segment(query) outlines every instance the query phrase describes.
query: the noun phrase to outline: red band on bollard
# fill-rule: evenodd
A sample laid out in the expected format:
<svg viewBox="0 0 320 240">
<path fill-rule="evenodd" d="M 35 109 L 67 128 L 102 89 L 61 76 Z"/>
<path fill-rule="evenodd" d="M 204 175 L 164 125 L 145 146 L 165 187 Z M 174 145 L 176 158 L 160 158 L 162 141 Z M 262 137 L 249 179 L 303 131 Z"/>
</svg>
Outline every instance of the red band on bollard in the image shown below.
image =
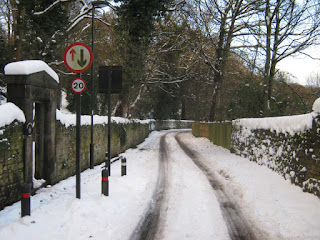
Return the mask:
<svg viewBox="0 0 320 240">
<path fill-rule="evenodd" d="M 108 181 L 108 177 L 102 177 L 102 181 Z"/>
<path fill-rule="evenodd" d="M 21 193 L 21 198 L 25 198 L 23 199 L 27 198 L 30 198 L 30 193 Z"/>
</svg>

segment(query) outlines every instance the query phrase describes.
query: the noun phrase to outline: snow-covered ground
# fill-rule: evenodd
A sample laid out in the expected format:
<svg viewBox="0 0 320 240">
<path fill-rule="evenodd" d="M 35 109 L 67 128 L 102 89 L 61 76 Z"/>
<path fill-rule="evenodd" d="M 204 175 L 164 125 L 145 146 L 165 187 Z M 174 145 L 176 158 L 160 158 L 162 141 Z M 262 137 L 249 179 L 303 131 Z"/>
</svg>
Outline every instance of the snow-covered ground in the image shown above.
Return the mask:
<svg viewBox="0 0 320 240">
<path fill-rule="evenodd" d="M 40 189 L 31 199 L 31 215 L 20 219 L 20 202 L 6 208 L 0 212 L 0 239 L 112 239 L 128 239 L 144 213 L 152 195 L 157 179 L 159 153 L 158 153 L 160 137 L 168 133 L 166 140 L 170 150 L 169 165 L 169 187 L 166 199 L 168 206 L 165 220 L 161 224 L 163 239 L 229 239 L 228 231 L 220 210 L 220 206 L 205 176 L 179 147 L 174 138 L 175 131 L 152 132 L 144 143 L 140 144 L 137 149 L 130 149 L 121 155 L 127 157 L 127 176 L 120 177 L 120 162 L 112 163 L 112 175 L 109 179 L 110 183 L 110 197 L 101 196 L 101 172 L 103 165 L 97 166 L 92 170 L 87 170 L 81 174 L 81 200 L 75 198 L 75 178 L 72 177 L 55 185 Z M 267 239 L 320 239 L 320 200 L 313 195 L 302 192 L 300 188 L 291 184 L 273 171 L 248 160 L 232 154 L 223 148 L 215 146 L 205 138 L 194 138 L 190 132 L 182 135 L 183 141 L 198 152 L 203 158 L 204 163 L 214 171 L 224 186 L 237 201 L 245 215 L 256 223 L 259 228 L 266 233 Z"/>
</svg>

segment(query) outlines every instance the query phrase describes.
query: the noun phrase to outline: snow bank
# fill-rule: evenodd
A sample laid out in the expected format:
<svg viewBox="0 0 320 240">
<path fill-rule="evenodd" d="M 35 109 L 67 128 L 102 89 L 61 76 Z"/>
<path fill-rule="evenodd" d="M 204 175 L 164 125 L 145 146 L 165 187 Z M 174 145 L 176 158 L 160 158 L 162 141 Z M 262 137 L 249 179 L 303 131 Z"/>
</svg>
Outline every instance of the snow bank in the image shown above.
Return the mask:
<svg viewBox="0 0 320 240">
<path fill-rule="evenodd" d="M 24 114 L 20 108 L 18 108 L 15 104 L 8 102 L 10 103 L 7 103 L 0 105 L 0 127 L 2 127 L 11 123 L 15 120 L 17 120 L 24 123 L 25 122 L 25 118 Z"/>
<path fill-rule="evenodd" d="M 61 123 L 67 127 L 76 125 L 76 114 L 63 113 L 62 111 L 58 110 L 56 112 L 56 119 L 60 121 Z M 125 118 L 117 117 L 112 117 L 111 119 L 113 123 L 126 124 L 134 122 L 138 122 L 142 124 L 148 124 L 150 120 L 142 120 L 144 121 L 136 120 L 130 120 Z M 101 124 L 103 125 L 108 123 L 108 116 L 104 116 L 94 115 L 94 119 L 93 120 L 94 124 Z M 91 125 L 91 116 L 89 115 L 82 115 L 81 118 L 81 125 Z"/>
<path fill-rule="evenodd" d="M 312 110 L 317 113 L 320 113 L 320 98 L 316 99 L 313 105 L 313 106 Z"/>
<path fill-rule="evenodd" d="M 310 113 L 308 114 L 292 116 L 263 118 L 246 119 L 242 119 L 234 120 L 233 123 L 237 125 L 240 125 L 244 127 L 249 130 L 260 129 L 275 131 L 277 134 L 281 132 L 285 132 L 291 135 L 295 135 L 293 134 L 304 131 L 312 128 L 312 124 L 313 118 L 318 114 L 314 113 Z M 319 109 L 320 111 L 320 106 Z"/>
<path fill-rule="evenodd" d="M 51 68 L 44 62 L 40 60 L 27 60 L 23 61 L 20 61 L 7 64 L 4 69 L 5 73 L 5 75 L 27 75 L 38 72 L 45 71 L 55 80 L 59 83 L 59 78 L 55 71 Z"/>
<path fill-rule="evenodd" d="M 320 112 L 320 97 L 313 103 L 313 112 L 308 114 L 298 115 L 293 116 L 275 117 L 264 118 L 242 119 L 234 120 L 233 123 L 237 125 L 240 125 L 244 127 L 249 130 L 260 129 L 275 131 L 278 135 L 281 131 L 283 133 L 285 132 L 291 134 L 289 135 L 294 135 L 295 133 L 299 133 L 312 128 L 312 124 L 313 120 Z"/>
</svg>

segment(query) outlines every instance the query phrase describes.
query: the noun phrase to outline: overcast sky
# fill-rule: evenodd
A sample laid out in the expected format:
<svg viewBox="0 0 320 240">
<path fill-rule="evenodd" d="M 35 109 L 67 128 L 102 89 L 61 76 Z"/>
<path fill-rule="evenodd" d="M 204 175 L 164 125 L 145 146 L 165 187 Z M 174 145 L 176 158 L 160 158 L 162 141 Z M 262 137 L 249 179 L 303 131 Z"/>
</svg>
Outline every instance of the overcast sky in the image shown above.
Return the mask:
<svg viewBox="0 0 320 240">
<path fill-rule="evenodd" d="M 278 68 L 283 71 L 289 72 L 291 74 L 295 77 L 292 81 L 305 85 L 307 84 L 307 78 L 312 74 L 320 73 L 320 60 L 314 60 L 310 58 L 303 55 L 296 55 L 298 56 L 288 57 L 289 58 L 283 60 L 278 64 Z M 316 58 L 320 59 L 320 46 L 316 47 L 308 48 L 306 52 Z"/>
</svg>

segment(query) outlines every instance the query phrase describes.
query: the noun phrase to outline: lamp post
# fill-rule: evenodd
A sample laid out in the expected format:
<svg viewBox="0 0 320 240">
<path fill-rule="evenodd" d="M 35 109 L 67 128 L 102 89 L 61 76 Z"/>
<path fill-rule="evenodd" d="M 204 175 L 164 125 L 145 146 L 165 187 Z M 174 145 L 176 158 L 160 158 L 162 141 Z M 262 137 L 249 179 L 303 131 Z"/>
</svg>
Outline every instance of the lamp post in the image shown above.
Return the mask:
<svg viewBox="0 0 320 240">
<path fill-rule="evenodd" d="M 91 134 L 90 153 L 90 168 L 93 169 L 94 167 L 94 149 L 93 130 L 93 117 L 94 97 L 94 28 L 95 8 L 97 7 L 101 7 L 109 5 L 107 1 L 93 1 L 91 2 L 92 6 L 92 44 L 91 48 L 93 53 L 93 59 L 91 67 Z"/>
</svg>

